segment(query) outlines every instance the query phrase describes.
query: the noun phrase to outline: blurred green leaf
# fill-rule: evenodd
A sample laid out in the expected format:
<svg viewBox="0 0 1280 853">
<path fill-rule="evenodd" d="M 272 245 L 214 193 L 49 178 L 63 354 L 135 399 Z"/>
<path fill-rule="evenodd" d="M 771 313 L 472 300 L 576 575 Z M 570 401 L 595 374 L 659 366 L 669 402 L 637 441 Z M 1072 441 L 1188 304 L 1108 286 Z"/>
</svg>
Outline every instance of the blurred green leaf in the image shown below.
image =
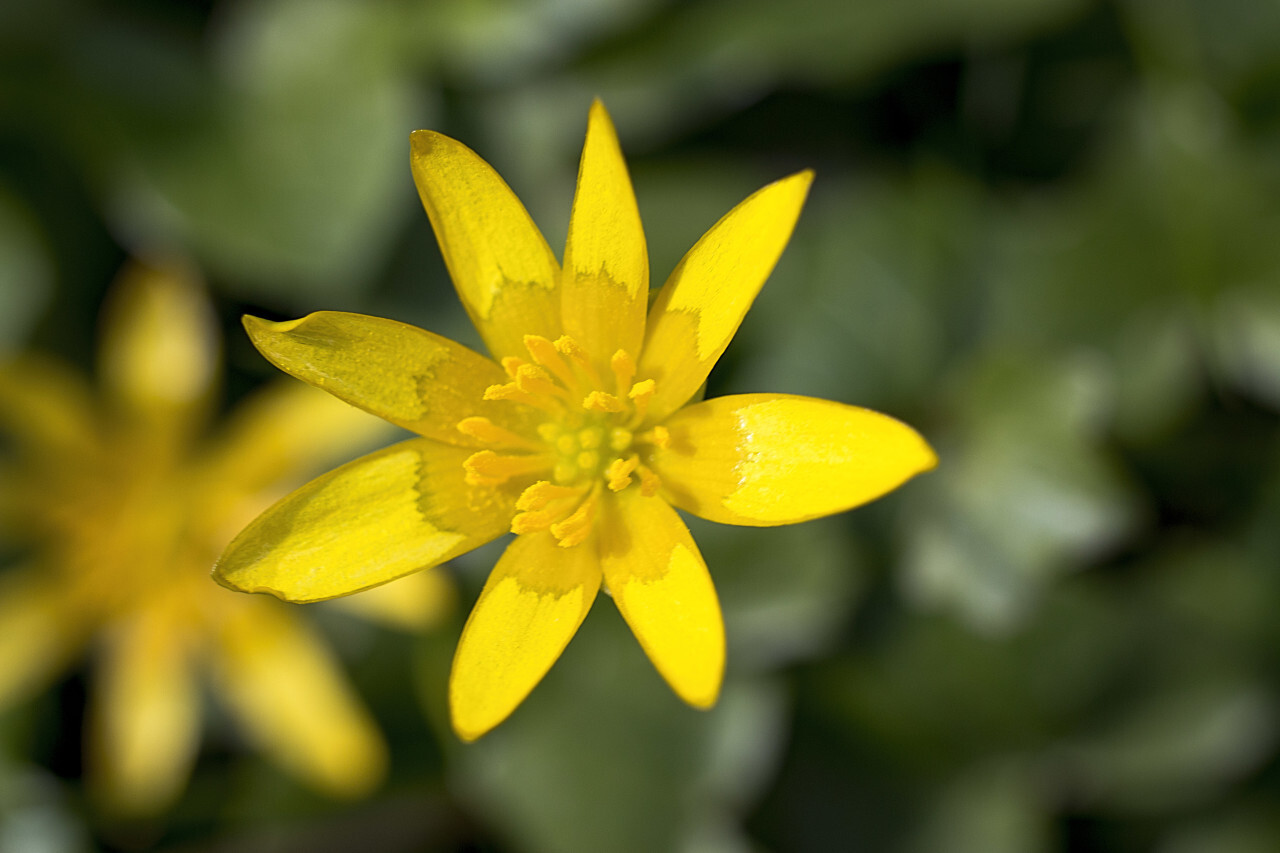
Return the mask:
<svg viewBox="0 0 1280 853">
<path fill-rule="evenodd" d="M 43 239 L 29 212 L 0 186 L 0 354 L 22 345 L 29 326 L 34 322 L 48 298 L 53 272 L 51 259 Z"/>
<path fill-rule="evenodd" d="M 384 2 L 271 0 L 234 6 L 214 45 L 215 87 L 199 126 L 166 136 L 134 139 L 142 154 L 137 182 L 126 188 L 121 204 L 135 228 L 156 229 L 193 247 L 216 269 L 255 288 L 254 293 L 284 295 L 304 289 L 312 305 L 316 287 L 333 294 L 365 283 L 395 234 L 395 225 L 411 208 L 412 189 L 407 166 L 407 136 L 426 116 L 406 72 L 395 6 Z"/>
<path fill-rule="evenodd" d="M 781 747 L 783 712 L 777 693 L 760 683 L 731 678 L 715 710 L 703 713 L 687 707 L 674 696 L 653 669 L 610 602 L 602 596 L 562 658 L 511 718 L 477 743 L 456 747 L 454 777 L 468 800 L 503 828 L 514 849 L 550 853 L 681 850 L 695 838 L 715 836 L 714 827 L 734 820 L 763 783 Z"/>
<path fill-rule="evenodd" d="M 1096 364 L 1086 361 L 1059 361 L 1010 352 L 975 363 L 953 391 L 957 410 L 955 432 L 939 438 L 940 467 L 914 492 L 921 514 L 909 518 L 903 579 L 908 595 L 925 606 L 953 608 L 979 630 L 1007 630 L 1027 617 L 1044 587 L 1061 574 L 1077 568 L 1117 547 L 1139 519 L 1139 503 L 1116 467 L 1100 447 L 1099 434 L 1111 390 Z"/>
<path fill-rule="evenodd" d="M 1047 853 L 1057 849 L 1053 841 L 1042 783 L 1032 765 L 1026 761 L 995 759 L 981 764 L 961 774 L 944 789 L 916 832 L 908 849 L 913 853 Z"/>
</svg>

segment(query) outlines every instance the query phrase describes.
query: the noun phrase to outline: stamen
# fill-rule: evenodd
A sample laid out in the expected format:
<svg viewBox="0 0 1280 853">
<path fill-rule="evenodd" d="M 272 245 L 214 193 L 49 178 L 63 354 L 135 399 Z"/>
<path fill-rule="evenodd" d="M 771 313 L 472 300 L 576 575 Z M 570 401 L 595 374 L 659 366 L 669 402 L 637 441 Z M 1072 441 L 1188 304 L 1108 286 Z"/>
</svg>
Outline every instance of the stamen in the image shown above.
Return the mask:
<svg viewBox="0 0 1280 853">
<path fill-rule="evenodd" d="M 617 396 L 600 391 L 593 391 L 583 399 L 582 405 L 584 409 L 605 413 L 618 413 L 624 411 L 625 406 Z"/>
<path fill-rule="evenodd" d="M 656 388 L 654 380 L 650 379 L 633 384 L 628 396 L 632 400 L 634 407 L 634 413 L 631 419 L 631 425 L 637 425 L 643 421 Z"/>
<path fill-rule="evenodd" d="M 515 381 L 507 384 L 489 386 L 484 392 L 483 399 L 492 401 L 497 400 L 505 400 L 525 404 L 542 410 L 554 416 L 560 416 L 563 412 L 562 407 L 553 400 L 544 395 L 528 393 L 520 388 Z"/>
<path fill-rule="evenodd" d="M 634 377 L 636 369 L 635 362 L 625 350 L 619 349 L 613 355 L 610 362 L 615 380 L 617 395 L 623 395 L 630 386 Z"/>
<path fill-rule="evenodd" d="M 552 464 L 545 454 L 517 455 L 501 455 L 489 450 L 482 450 L 473 454 L 464 461 L 465 479 L 468 484 L 491 486 L 500 485 L 513 477 L 531 474 L 546 470 Z"/>
<path fill-rule="evenodd" d="M 493 424 L 488 418 L 476 416 L 465 418 L 457 424 L 457 429 L 461 432 L 484 443 L 506 447 L 515 447 L 531 450 L 540 450 L 540 445 L 512 431 Z"/>
<path fill-rule="evenodd" d="M 508 376 L 515 380 L 519 368 L 528 362 L 516 356 L 506 356 L 501 359 L 501 364 Z"/>
<path fill-rule="evenodd" d="M 574 512 L 562 520 L 550 526 L 550 531 L 558 540 L 559 546 L 567 548 L 577 545 L 586 539 L 592 528 L 596 512 L 598 488 L 592 490 L 590 494 Z"/>
<path fill-rule="evenodd" d="M 650 469 L 647 466 L 639 465 L 636 472 L 640 480 L 640 491 L 642 496 L 647 497 L 651 497 L 657 494 L 661 487 L 661 482 L 659 477 Z"/>
<path fill-rule="evenodd" d="M 639 465 L 639 456 L 632 453 L 627 459 L 617 458 L 606 469 L 605 474 L 608 479 L 607 485 L 610 490 L 617 492 L 627 487 L 632 482 L 631 473 L 635 471 Z"/>
<path fill-rule="evenodd" d="M 545 369 L 533 364 L 524 364 L 517 371 L 515 381 L 518 388 L 526 393 L 563 397 L 567 395 L 564 389 L 554 383 Z"/>
<path fill-rule="evenodd" d="M 534 361 L 546 368 L 553 375 L 567 388 L 571 388 L 577 385 L 570 368 L 551 341 L 541 336 L 533 335 L 525 335 L 523 341 Z"/>
<path fill-rule="evenodd" d="M 556 350 L 568 357 L 572 363 L 582 371 L 590 381 L 590 386 L 598 388 L 603 384 L 588 354 L 573 338 L 566 335 L 557 339 L 554 343 Z"/>
<path fill-rule="evenodd" d="M 636 441 L 648 444 L 665 449 L 670 446 L 670 435 L 669 430 L 664 426 L 656 424 L 653 428 L 637 436 Z"/>
<path fill-rule="evenodd" d="M 553 501 L 574 497 L 581 493 L 581 489 L 557 485 L 541 479 L 524 490 L 516 501 L 515 508 L 520 511 L 541 510 Z"/>
</svg>

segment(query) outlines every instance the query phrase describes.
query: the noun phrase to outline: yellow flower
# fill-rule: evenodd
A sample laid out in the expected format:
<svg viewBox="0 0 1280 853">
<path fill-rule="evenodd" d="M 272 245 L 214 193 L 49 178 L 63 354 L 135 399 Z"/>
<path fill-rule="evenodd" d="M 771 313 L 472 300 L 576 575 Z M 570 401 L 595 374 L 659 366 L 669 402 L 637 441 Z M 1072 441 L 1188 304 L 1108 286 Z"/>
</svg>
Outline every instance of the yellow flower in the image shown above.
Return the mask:
<svg viewBox="0 0 1280 853">
<path fill-rule="evenodd" d="M 603 585 L 655 666 L 681 699 L 702 709 L 715 703 L 722 679 L 725 641 L 719 604 L 703 558 L 672 505 L 710 520 L 742 525 L 778 525 L 814 518 L 870 501 L 937 463 L 932 450 L 916 432 L 887 416 L 834 402 L 777 394 L 751 394 L 691 403 L 785 247 L 813 176 L 806 171 L 765 186 L 723 217 L 681 261 L 649 309 L 647 250 L 632 188 L 609 116 L 597 101 L 591 110 L 562 267 L 516 197 L 488 165 L 464 145 L 431 131 L 411 135 L 412 172 L 457 290 L 495 361 L 426 331 L 385 319 L 325 312 L 281 324 L 245 318 L 254 345 L 278 367 L 421 436 L 357 460 L 316 480 L 277 504 L 237 537 L 217 565 L 216 577 L 227 586 L 303 602 L 348 594 L 441 563 L 510 531 L 518 534 L 494 568 L 462 633 L 449 682 L 453 727 L 466 741 L 477 738 L 506 718 L 546 673 L 575 633 Z"/>
<path fill-rule="evenodd" d="M 213 402 L 218 352 L 207 305 L 197 285 L 175 273 L 135 267 L 114 288 L 99 361 L 101 388 L 98 396 L 69 368 L 31 357 L 0 367 L 0 424 L 14 451 L 0 462 L 0 522 L 26 564 L 0 575 L 0 709 L 8 708 L 43 686 L 83 652 L 94 662 L 86 740 L 89 781 L 108 809 L 133 813 L 155 812 L 180 793 L 196 754 L 202 701 L 199 676 L 203 669 L 248 738 L 288 770 L 332 795 L 358 795 L 380 780 L 386 759 L 384 742 L 323 644 L 293 609 L 272 600 L 234 595 L 208 584 L 208 568 L 236 530 L 326 461 L 371 446 L 386 424 L 309 387 L 291 382 L 263 390 L 240 407 L 222 432 L 211 440 L 199 434 Z M 404 621 L 415 608 L 424 616 L 443 593 L 431 583 L 395 586 L 392 616 Z"/>
</svg>

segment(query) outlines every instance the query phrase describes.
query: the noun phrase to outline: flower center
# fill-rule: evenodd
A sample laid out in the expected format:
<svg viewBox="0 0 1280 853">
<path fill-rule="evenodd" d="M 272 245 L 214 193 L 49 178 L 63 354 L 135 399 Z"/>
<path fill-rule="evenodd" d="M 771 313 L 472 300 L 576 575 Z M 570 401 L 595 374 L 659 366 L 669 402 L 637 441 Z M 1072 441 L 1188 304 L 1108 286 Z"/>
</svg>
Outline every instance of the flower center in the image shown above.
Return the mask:
<svg viewBox="0 0 1280 853">
<path fill-rule="evenodd" d="M 648 446 L 665 446 L 670 439 L 664 426 L 639 432 L 655 389 L 653 379 L 634 383 L 635 365 L 633 358 L 621 349 L 610 358 L 610 376 L 602 377 L 586 351 L 567 335 L 555 341 L 532 335 L 523 338 L 530 358 L 507 357 L 501 362 L 511 381 L 489 387 L 483 396 L 488 400 L 505 400 L 535 408 L 546 416 L 536 429 L 537 439 L 505 429 L 482 417 L 469 417 L 458 423 L 458 430 L 493 447 L 473 453 L 464 463 L 468 484 L 497 486 L 515 478 L 534 478 L 518 498 L 511 529 L 515 534 L 549 530 L 564 548 L 583 542 L 591 531 L 601 497 L 608 491 L 619 492 L 635 483 L 644 497 L 656 494 L 660 485 L 658 478 L 641 460 Z"/>
</svg>

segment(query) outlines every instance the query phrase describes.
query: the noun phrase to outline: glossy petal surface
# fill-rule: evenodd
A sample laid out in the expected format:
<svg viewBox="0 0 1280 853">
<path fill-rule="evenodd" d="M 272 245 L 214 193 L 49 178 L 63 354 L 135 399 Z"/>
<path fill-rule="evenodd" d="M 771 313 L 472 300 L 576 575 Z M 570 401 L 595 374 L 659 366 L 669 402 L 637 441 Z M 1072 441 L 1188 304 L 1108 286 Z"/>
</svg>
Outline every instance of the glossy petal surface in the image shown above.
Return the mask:
<svg viewBox="0 0 1280 853">
<path fill-rule="evenodd" d="M 544 676 L 576 632 L 594 600 L 600 584 L 600 567 L 591 543 L 562 549 L 553 536 L 546 532 L 517 536 L 495 566 L 463 631 L 454 660 L 449 691 L 451 716 L 455 730 L 465 740 L 475 740 L 505 719 Z"/>
<path fill-rule="evenodd" d="M 457 343 L 421 329 L 391 320 L 342 312 L 321 312 L 293 321 L 275 323 L 247 316 L 244 323 L 254 344 L 275 366 L 356 406 L 410 430 L 444 443 L 471 446 L 476 443 L 456 429 L 459 421 L 472 415 L 503 421 L 519 414 L 518 406 L 482 400 L 485 388 L 508 380 L 496 363 Z"/>
<path fill-rule="evenodd" d="M 564 258 L 563 314 L 565 331 L 595 356 L 601 369 L 607 368 L 609 359 L 619 347 L 634 357 L 638 354 L 644 331 L 649 271 L 646 243 L 633 189 L 612 122 L 602 104 L 597 100 L 591 108 L 586 139 L 582 154 Z"/>
<path fill-rule="evenodd" d="M 715 398 L 682 409 L 665 422 L 671 437 L 669 448 L 655 450 L 651 462 L 673 504 L 702 517 L 723 523 L 764 526 L 792 523 L 846 510 L 882 495 L 936 464 L 936 454 L 914 430 L 894 419 L 874 411 L 813 398 L 771 394 L 752 394 Z"/>
<path fill-rule="evenodd" d="M 643 497 L 635 489 L 618 494 L 613 513 L 602 530 L 600 552 L 602 571 L 615 603 L 653 664 L 680 697 L 696 707 L 707 708 L 716 702 L 722 680 L 725 656 L 725 640 L 722 616 L 714 587 L 698 548 L 678 515 L 659 497 Z"/>
<path fill-rule="evenodd" d="M 495 359 L 524 353 L 523 335 L 538 334 L 553 340 L 561 334 L 559 285 L 560 267 L 545 240 L 514 193 L 488 164 L 462 143 L 432 131 L 420 130 L 411 135 L 411 169 L 422 201 L 437 236 L 446 265 L 465 307 Z"/>
<path fill-rule="evenodd" d="M 813 177 L 807 170 L 769 184 L 747 198 L 716 223 L 685 256 L 665 283 L 650 312 L 643 352 L 639 364 L 639 379 L 655 378 L 658 387 L 650 409 L 649 422 L 657 422 L 692 398 L 730 341 L 789 240 Z"/>
<path fill-rule="evenodd" d="M 252 737 L 284 766 L 331 794 L 350 797 L 365 793 L 382 777 L 386 761 L 386 747 L 369 717 L 346 686 L 333 659 L 315 636 L 290 612 L 270 601 L 259 601 L 257 607 L 245 608 L 225 621 L 214 670 L 235 712 Z"/>
<path fill-rule="evenodd" d="M 514 496 L 503 490 L 465 484 L 463 463 L 471 451 L 442 445 L 427 439 L 412 439 L 365 456 L 322 476 L 292 493 L 262 514 L 230 544 L 215 570 L 215 577 L 226 586 L 246 592 L 269 592 L 287 600 L 301 602 L 331 598 L 369 588 L 455 557 L 506 532 L 513 512 Z"/>
</svg>

